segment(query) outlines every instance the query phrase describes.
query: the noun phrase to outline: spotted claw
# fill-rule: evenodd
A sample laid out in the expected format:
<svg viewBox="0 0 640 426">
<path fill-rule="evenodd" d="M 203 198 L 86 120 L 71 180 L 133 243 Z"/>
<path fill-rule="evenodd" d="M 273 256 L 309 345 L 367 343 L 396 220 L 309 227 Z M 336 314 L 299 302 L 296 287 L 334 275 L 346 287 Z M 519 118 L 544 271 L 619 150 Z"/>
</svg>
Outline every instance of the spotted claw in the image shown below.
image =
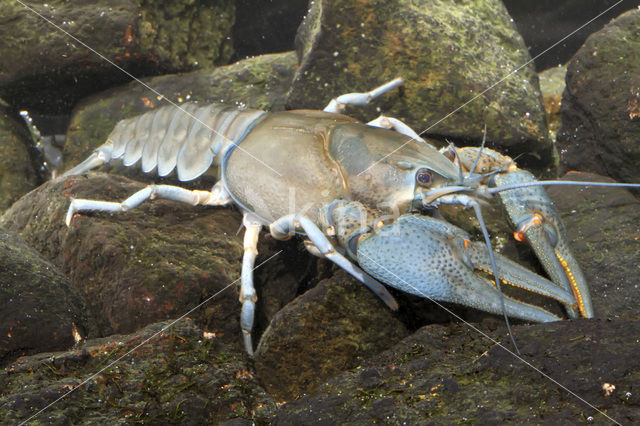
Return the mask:
<svg viewBox="0 0 640 426">
<path fill-rule="evenodd" d="M 357 254 L 358 262 L 365 271 L 385 283 L 405 292 L 434 300 L 456 303 L 496 314 L 502 314 L 500 296 L 493 281 L 488 250 L 484 244 L 471 241 L 466 233 L 453 225 L 435 218 L 416 215 L 403 215 L 392 223 L 358 239 Z M 499 276 L 503 283 L 516 286 L 557 300 L 566 305 L 575 305 L 572 294 L 550 281 L 495 253 Z M 542 322 L 561 320 L 557 316 L 539 307 L 508 297 L 504 297 L 507 316 L 533 321 Z"/>
</svg>

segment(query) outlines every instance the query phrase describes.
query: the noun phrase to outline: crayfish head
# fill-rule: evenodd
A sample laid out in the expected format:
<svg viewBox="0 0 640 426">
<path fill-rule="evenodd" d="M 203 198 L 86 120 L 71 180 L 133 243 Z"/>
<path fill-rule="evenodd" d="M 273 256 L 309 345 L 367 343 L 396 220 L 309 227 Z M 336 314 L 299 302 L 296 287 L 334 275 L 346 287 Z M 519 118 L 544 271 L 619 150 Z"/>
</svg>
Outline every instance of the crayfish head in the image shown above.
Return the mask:
<svg viewBox="0 0 640 426">
<path fill-rule="evenodd" d="M 452 145 L 439 151 L 443 157 L 448 159 L 456 172 L 450 172 L 446 179 L 435 185 L 420 185 L 423 180 L 419 174 L 416 175 L 416 200 L 420 200 L 424 208 L 436 207 L 443 201 L 443 197 L 449 199 L 456 194 L 463 194 L 479 201 L 491 198 L 491 194 L 487 190 L 487 185 L 493 176 L 510 172 L 516 170 L 517 166 L 514 160 L 491 149 L 480 147 L 473 147 L 459 148 Z"/>
<path fill-rule="evenodd" d="M 327 139 L 327 151 L 331 159 L 338 165 L 346 198 L 357 199 L 367 205 L 379 207 L 384 204 L 395 209 L 401 214 L 414 209 L 414 200 L 421 200 L 426 192 L 456 184 L 458 169 L 434 147 L 421 141 L 412 140 L 405 135 L 389 130 L 364 125 L 357 123 L 344 123 L 333 127 Z"/>
</svg>

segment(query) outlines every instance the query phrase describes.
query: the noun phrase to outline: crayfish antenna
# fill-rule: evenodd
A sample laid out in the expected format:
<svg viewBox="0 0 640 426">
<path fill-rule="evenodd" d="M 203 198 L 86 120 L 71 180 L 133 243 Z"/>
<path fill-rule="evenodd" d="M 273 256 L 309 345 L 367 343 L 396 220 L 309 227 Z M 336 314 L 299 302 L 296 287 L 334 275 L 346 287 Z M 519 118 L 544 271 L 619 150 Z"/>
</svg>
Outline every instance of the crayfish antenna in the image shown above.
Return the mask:
<svg viewBox="0 0 640 426">
<path fill-rule="evenodd" d="M 487 126 L 485 122 L 483 133 L 483 139 L 480 148 L 472 166 L 469 172 L 469 177 L 475 174 L 475 171 L 480 159 L 482 155 L 483 150 L 485 147 L 487 130 Z"/>
<path fill-rule="evenodd" d="M 458 184 L 460 185 L 464 185 L 465 181 L 464 174 L 463 176 L 463 171 L 461 161 L 458 161 L 458 167 L 459 173 Z M 453 148 L 455 153 L 455 145 Z M 457 153 L 456 154 L 457 156 Z"/>
<path fill-rule="evenodd" d="M 470 204 L 473 208 L 480 225 L 485 241 L 487 247 L 491 265 L 495 281 L 496 287 L 498 291 L 502 310 L 508 334 L 513 345 L 516 354 L 520 355 L 519 349 L 516 343 L 514 335 L 511 329 L 505 305 L 504 298 L 501 288 L 500 280 L 498 274 L 497 268 L 491 242 L 482 214 L 481 208 L 477 202 L 474 202 Z"/>
<path fill-rule="evenodd" d="M 576 181 L 549 180 L 545 181 L 535 181 L 510 185 L 500 186 L 486 189 L 486 193 L 493 194 L 514 189 L 536 186 L 559 186 L 563 185 L 572 186 L 585 186 L 610 187 L 640 189 L 640 183 L 628 183 L 608 182 Z"/>
</svg>

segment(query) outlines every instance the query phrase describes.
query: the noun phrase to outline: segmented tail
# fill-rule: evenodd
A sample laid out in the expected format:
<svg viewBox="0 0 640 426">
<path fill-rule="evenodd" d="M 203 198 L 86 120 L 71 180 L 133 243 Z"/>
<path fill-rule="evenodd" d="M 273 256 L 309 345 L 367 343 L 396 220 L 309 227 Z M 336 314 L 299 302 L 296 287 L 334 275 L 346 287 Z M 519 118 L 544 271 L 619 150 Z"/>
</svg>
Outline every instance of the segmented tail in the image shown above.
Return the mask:
<svg viewBox="0 0 640 426">
<path fill-rule="evenodd" d="M 251 109 L 242 109 L 222 104 L 214 104 L 202 106 L 194 103 L 188 103 L 178 106 L 167 106 L 118 122 L 104 144 L 95 150 L 93 154 L 80 164 L 63 175 L 81 174 L 113 159 L 122 159 L 123 166 L 133 166 L 141 160 L 142 171 L 148 173 L 156 169 L 159 176 L 167 176 L 176 168 L 179 181 L 187 181 L 195 179 L 203 174 L 213 165 L 218 166 L 226 150 L 231 146 L 240 142 L 251 128 L 265 112 Z"/>
</svg>

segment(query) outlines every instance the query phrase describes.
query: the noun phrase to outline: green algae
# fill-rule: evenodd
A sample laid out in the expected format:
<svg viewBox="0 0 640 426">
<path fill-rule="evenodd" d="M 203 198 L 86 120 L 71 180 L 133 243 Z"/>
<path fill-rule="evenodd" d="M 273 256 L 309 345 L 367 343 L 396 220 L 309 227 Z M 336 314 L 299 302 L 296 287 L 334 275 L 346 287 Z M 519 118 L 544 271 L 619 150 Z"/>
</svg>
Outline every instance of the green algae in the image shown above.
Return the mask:
<svg viewBox="0 0 640 426">
<path fill-rule="evenodd" d="M 159 62 L 175 69 L 182 68 L 210 67 L 227 64 L 233 51 L 229 35 L 235 19 L 235 6 L 232 0 L 217 0 L 201 2 L 196 8 L 192 0 L 180 1 L 159 1 L 140 0 L 140 20 L 137 26 L 137 40 L 142 51 L 152 52 Z"/>
</svg>

